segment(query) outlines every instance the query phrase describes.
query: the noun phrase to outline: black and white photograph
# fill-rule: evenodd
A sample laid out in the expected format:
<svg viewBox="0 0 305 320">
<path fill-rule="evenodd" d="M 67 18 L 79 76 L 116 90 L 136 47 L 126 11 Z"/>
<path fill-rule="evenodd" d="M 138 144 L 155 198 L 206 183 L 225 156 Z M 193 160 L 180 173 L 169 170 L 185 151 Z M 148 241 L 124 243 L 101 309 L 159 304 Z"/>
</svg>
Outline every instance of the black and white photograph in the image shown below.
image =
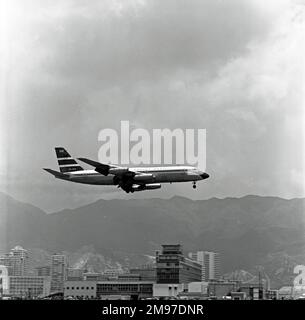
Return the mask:
<svg viewBox="0 0 305 320">
<path fill-rule="evenodd" d="M 259 299 L 282 305 L 305 299 L 305 0 L 0 0 L 0 309 L 6 305 L 17 307 L 31 303 L 54 305 L 85 306 L 88 299 L 99 309 L 99 318 L 110 319 L 115 316 L 130 318 L 148 315 L 198 316 L 209 318 L 208 305 L 236 306 L 240 304 L 255 305 Z"/>
</svg>

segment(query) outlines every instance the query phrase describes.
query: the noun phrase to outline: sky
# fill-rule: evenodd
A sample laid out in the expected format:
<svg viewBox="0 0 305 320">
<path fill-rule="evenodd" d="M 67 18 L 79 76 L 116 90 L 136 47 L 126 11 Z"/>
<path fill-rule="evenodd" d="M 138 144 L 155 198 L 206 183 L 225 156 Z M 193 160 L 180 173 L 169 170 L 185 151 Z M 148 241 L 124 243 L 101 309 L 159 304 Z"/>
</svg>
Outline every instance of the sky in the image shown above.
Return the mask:
<svg viewBox="0 0 305 320">
<path fill-rule="evenodd" d="M 187 0 L 93 0 L 89 1 L 79 0 L 0 0 L 0 175 L 0 190 L 20 200 L 34 204 L 49 212 L 67 208 L 73 208 L 99 199 L 160 197 L 167 198 L 178 195 L 196 199 L 239 197 L 249 194 L 290 198 L 305 196 L 304 140 L 305 68 L 304 23 L 305 1 L 297 0 Z M 129 120 L 133 128 L 143 128 L 150 130 L 157 128 L 207 129 L 207 170 L 211 178 L 198 184 L 197 190 L 193 190 L 191 184 L 166 185 L 159 190 L 128 195 L 112 187 L 78 185 L 55 179 L 42 170 L 43 166 L 58 169 L 53 147 L 64 146 L 72 155 L 97 159 L 101 142 L 97 140 L 99 131 L 104 128 L 119 129 L 121 120 Z"/>
</svg>

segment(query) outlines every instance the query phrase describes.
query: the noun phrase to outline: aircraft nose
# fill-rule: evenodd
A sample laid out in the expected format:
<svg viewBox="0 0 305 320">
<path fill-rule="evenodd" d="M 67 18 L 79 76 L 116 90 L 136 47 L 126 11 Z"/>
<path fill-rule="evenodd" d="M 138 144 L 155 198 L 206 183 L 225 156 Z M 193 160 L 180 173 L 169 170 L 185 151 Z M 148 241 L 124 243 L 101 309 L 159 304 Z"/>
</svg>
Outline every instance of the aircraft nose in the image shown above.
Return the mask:
<svg viewBox="0 0 305 320">
<path fill-rule="evenodd" d="M 205 179 L 209 178 L 209 174 L 205 173 L 203 173 L 199 175 L 203 178 L 201 179 Z"/>
</svg>

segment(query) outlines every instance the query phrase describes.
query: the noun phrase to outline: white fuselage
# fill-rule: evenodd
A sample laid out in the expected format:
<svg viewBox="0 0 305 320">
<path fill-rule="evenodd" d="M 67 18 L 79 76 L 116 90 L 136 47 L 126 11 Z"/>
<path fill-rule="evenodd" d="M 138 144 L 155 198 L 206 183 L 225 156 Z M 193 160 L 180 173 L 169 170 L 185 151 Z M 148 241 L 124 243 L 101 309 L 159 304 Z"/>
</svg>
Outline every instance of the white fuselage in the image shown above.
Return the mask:
<svg viewBox="0 0 305 320">
<path fill-rule="evenodd" d="M 202 174 L 204 174 L 203 172 L 194 167 L 188 166 L 171 166 L 169 167 L 148 167 L 128 168 L 130 170 L 138 172 L 145 174 L 152 174 L 153 177 L 149 181 L 145 181 L 145 183 L 163 183 L 182 182 L 203 180 Z M 97 185 L 115 185 L 114 179 L 115 175 L 111 174 L 105 176 L 101 174 L 94 170 L 83 170 L 81 171 L 77 171 L 66 173 L 64 177 L 58 177 L 58 178 L 78 183 Z"/>
</svg>

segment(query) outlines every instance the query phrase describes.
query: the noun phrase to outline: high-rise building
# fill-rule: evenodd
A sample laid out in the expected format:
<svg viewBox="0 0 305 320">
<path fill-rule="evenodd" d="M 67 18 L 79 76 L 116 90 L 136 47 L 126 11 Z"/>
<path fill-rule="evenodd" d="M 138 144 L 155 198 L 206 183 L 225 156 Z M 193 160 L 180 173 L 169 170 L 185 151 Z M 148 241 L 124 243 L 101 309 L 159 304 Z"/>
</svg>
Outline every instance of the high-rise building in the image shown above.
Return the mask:
<svg viewBox="0 0 305 320">
<path fill-rule="evenodd" d="M 0 264 L 0 297 L 9 293 L 9 283 L 8 268 L 5 266 Z"/>
<path fill-rule="evenodd" d="M 182 284 L 180 283 L 186 284 L 192 282 L 201 281 L 201 265 L 198 263 L 189 259 L 183 255 L 182 246 L 179 244 L 175 245 L 162 245 L 162 252 L 160 253 L 158 252 L 156 256 L 156 278 L 158 284 Z"/>
<path fill-rule="evenodd" d="M 29 258 L 27 250 L 24 249 L 20 246 L 16 246 L 7 254 L 1 256 L 0 259 L 0 265 L 5 265 L 8 269 L 9 276 L 24 276 L 28 275 L 29 271 Z"/>
<path fill-rule="evenodd" d="M 189 253 L 189 256 L 192 260 L 196 261 L 201 264 L 201 280 L 204 281 L 215 280 L 219 279 L 220 275 L 220 258 L 219 253 L 212 252 L 206 251 L 197 251 L 199 252 Z"/>
<path fill-rule="evenodd" d="M 51 269 L 51 293 L 62 292 L 64 292 L 64 282 L 66 278 L 66 270 L 67 266 L 66 261 L 66 256 L 61 254 L 53 254 L 52 256 Z"/>
<path fill-rule="evenodd" d="M 7 269 L 8 275 L 11 275 L 12 274 L 12 270 L 11 261 L 9 253 L 5 254 L 4 254 L 0 256 L 0 264 L 1 266 L 5 266 Z"/>
<path fill-rule="evenodd" d="M 42 276 L 47 277 L 51 276 L 51 266 L 39 266 L 41 267 L 37 267 L 35 268 L 36 272 L 37 277 L 38 276 Z"/>
<path fill-rule="evenodd" d="M 29 269 L 29 258 L 27 250 L 23 249 L 21 246 L 16 246 L 16 247 L 12 249 L 10 253 L 12 266 L 12 275 L 15 276 L 23 276 L 28 275 Z"/>
</svg>

